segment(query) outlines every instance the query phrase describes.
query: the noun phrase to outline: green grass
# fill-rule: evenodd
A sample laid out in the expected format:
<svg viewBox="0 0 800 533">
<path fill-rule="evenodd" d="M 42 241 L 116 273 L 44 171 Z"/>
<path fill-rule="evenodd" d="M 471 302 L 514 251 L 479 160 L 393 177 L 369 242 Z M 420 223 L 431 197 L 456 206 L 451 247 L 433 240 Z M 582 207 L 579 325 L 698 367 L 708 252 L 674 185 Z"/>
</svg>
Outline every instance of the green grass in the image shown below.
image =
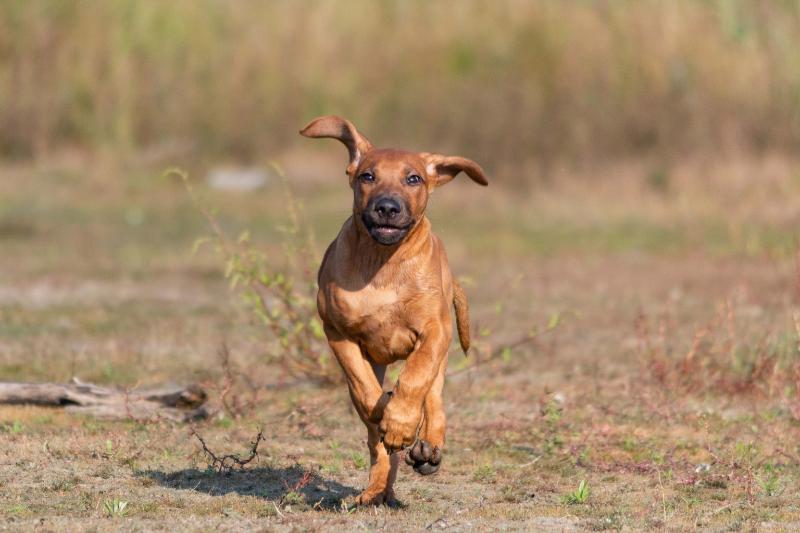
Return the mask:
<svg viewBox="0 0 800 533">
<path fill-rule="evenodd" d="M 589 486 L 585 479 L 582 479 L 575 490 L 563 496 L 562 500 L 564 503 L 572 505 L 583 504 L 587 502 L 589 498 L 590 492 Z"/>
</svg>

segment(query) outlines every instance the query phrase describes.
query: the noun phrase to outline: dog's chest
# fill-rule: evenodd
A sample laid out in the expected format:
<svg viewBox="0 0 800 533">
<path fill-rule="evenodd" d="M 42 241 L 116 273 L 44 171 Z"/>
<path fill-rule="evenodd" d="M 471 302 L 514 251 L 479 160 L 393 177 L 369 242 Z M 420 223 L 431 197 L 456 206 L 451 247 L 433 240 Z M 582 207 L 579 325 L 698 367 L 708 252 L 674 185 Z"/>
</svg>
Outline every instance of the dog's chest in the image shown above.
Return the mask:
<svg viewBox="0 0 800 533">
<path fill-rule="evenodd" d="M 378 314 L 391 314 L 392 309 L 397 306 L 400 296 L 397 290 L 392 288 L 379 288 L 371 286 L 367 286 L 357 291 L 350 291 L 339 288 L 334 288 L 331 297 L 333 308 L 344 318 L 355 321 Z"/>
<path fill-rule="evenodd" d="M 349 291 L 339 288 L 333 288 L 329 295 L 329 316 L 340 328 L 361 341 L 373 359 L 382 364 L 386 364 L 398 359 L 407 357 L 412 352 L 418 336 L 407 325 L 403 295 L 396 289 L 367 286 L 357 291 Z"/>
<path fill-rule="evenodd" d="M 333 288 L 330 294 L 330 315 L 339 325 L 350 331 L 365 333 L 378 329 L 381 324 L 396 327 L 402 312 L 401 297 L 397 290 L 388 288 L 379 288 L 368 286 L 356 291 L 349 291 L 339 288 Z"/>
</svg>

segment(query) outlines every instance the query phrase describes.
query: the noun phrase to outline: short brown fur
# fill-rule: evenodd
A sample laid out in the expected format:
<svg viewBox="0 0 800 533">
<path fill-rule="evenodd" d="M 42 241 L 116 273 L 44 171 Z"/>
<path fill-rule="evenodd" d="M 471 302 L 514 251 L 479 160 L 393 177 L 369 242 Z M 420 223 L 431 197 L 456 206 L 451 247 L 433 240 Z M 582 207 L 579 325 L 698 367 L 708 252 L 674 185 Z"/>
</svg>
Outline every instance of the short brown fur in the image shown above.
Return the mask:
<svg viewBox="0 0 800 533">
<path fill-rule="evenodd" d="M 360 504 L 391 503 L 401 449 L 406 449 L 406 462 L 423 475 L 438 471 L 445 442 L 445 416 L 441 399 L 448 351 L 452 337 L 450 306 L 454 305 L 460 343 L 465 352 L 470 348 L 467 297 L 452 276 L 442 242 L 431 232 L 431 225 L 424 213 L 430 193 L 463 171 L 481 186 L 488 183 L 480 165 L 463 157 L 375 148 L 349 121 L 333 116 L 316 118 L 300 132 L 303 136 L 335 138 L 347 146 L 350 160 L 346 170 L 354 194 L 353 213 L 327 250 L 319 272 L 318 308 L 331 349 L 344 370 L 353 404 L 367 428 L 371 465 L 368 488 L 358 498 Z M 387 365 L 399 360 L 407 361 L 391 393 L 381 388 Z"/>
</svg>

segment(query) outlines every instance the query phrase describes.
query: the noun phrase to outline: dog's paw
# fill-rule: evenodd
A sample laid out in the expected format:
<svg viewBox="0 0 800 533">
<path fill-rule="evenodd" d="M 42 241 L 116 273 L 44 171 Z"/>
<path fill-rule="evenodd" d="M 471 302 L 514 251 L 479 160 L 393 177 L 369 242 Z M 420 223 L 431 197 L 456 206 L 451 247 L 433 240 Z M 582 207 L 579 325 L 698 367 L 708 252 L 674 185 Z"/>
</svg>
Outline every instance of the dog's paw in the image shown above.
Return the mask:
<svg viewBox="0 0 800 533">
<path fill-rule="evenodd" d="M 356 499 L 356 505 L 361 506 L 377 506 L 384 505 L 391 506 L 395 504 L 396 502 L 393 491 L 379 490 L 371 490 L 368 488 L 359 495 Z"/>
<path fill-rule="evenodd" d="M 426 440 L 417 440 L 411 448 L 406 451 L 405 458 L 406 463 L 413 467 L 416 472 L 422 475 L 429 475 L 437 472 L 441 463 L 442 455 L 441 447 L 433 446 Z"/>
<path fill-rule="evenodd" d="M 385 448 L 390 453 L 401 450 L 406 447 L 411 445 L 414 441 L 421 416 L 421 412 L 415 413 L 404 405 L 397 402 L 397 397 L 389 402 L 384 412 L 379 428 Z"/>
</svg>

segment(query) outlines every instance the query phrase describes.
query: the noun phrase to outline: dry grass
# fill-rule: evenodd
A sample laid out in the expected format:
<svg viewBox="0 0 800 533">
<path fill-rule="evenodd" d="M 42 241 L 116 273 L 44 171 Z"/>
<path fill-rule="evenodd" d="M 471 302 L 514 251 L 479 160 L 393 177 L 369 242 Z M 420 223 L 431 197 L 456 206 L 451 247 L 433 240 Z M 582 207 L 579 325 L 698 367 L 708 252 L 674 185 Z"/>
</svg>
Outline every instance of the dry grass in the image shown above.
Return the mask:
<svg viewBox="0 0 800 533">
<path fill-rule="evenodd" d="M 486 165 L 494 173 L 526 185 L 564 158 L 571 162 L 644 152 L 663 162 L 681 153 L 735 148 L 796 150 L 800 143 L 800 77 L 795 48 L 800 36 L 800 14 L 797 3 L 755 0 L 642 2 L 476 1 L 423 2 L 354 0 L 346 10 L 337 2 L 220 2 L 212 0 L 81 2 L 11 0 L 0 4 L 0 150 L 8 156 L 44 155 L 75 147 L 121 155 L 144 148 L 154 159 L 186 155 L 254 160 L 294 143 L 296 130 L 315 114 L 334 112 L 349 116 L 376 140 L 414 147 L 464 151 Z"/>
<path fill-rule="evenodd" d="M 657 331 L 653 331 L 652 324 L 642 315 L 636 319 L 636 328 L 639 339 L 638 355 L 646 375 L 663 388 L 670 402 L 685 395 L 716 395 L 726 397 L 753 397 L 766 406 L 771 402 L 787 411 L 795 420 L 800 421 L 800 330 L 797 320 L 799 315 L 797 309 L 785 321 L 784 328 L 776 332 L 760 331 L 755 338 L 749 338 L 738 330 L 733 303 L 729 300 L 718 305 L 717 311 L 711 320 L 697 328 L 685 352 L 676 352 L 677 336 L 670 328 L 670 318 L 664 317 L 658 321 Z"/>
<path fill-rule="evenodd" d="M 648 185 L 648 163 L 596 169 L 598 181 L 565 174 L 530 200 L 497 186 L 489 193 L 457 182 L 436 194 L 429 211 L 468 292 L 483 349 L 466 360 L 454 351 L 445 396 L 449 422 L 448 445 L 442 473 L 422 479 L 403 467 L 398 486 L 399 508 L 349 510 L 348 505 L 366 482 L 367 457 L 360 423 L 343 387 L 323 388 L 295 377 L 267 354 L 264 324 L 228 290 L 223 261 L 209 249 L 192 254 L 192 243 L 209 229 L 179 183 L 138 167 L 110 169 L 114 182 L 70 166 L 2 168 L 0 214 L 4 252 L 0 261 L 0 376 L 13 379 L 66 381 L 72 374 L 105 383 L 146 385 L 171 379 L 204 382 L 218 415 L 195 428 L 215 455 L 248 458 L 259 427 L 264 429 L 257 456 L 243 468 L 218 472 L 187 427 L 131 422 L 107 423 L 28 406 L 0 408 L 0 527 L 70 529 L 307 529 L 406 528 L 615 530 L 766 529 L 793 531 L 800 523 L 800 427 L 797 420 L 797 272 L 794 237 L 799 189 L 795 161 L 772 158 L 757 161 L 687 161 L 670 171 L 667 191 Z M 230 236 L 250 227 L 254 246 L 284 267 L 281 226 L 288 216 L 279 180 L 251 194 L 212 192 L 196 180 L 195 189 L 219 208 L 219 224 Z M 346 184 L 313 179 L 292 184 L 321 243 L 332 238 L 351 207 Z M 574 496 L 583 479 L 590 489 L 584 503 Z M 535 328 L 533 340 L 503 351 Z"/>
</svg>

